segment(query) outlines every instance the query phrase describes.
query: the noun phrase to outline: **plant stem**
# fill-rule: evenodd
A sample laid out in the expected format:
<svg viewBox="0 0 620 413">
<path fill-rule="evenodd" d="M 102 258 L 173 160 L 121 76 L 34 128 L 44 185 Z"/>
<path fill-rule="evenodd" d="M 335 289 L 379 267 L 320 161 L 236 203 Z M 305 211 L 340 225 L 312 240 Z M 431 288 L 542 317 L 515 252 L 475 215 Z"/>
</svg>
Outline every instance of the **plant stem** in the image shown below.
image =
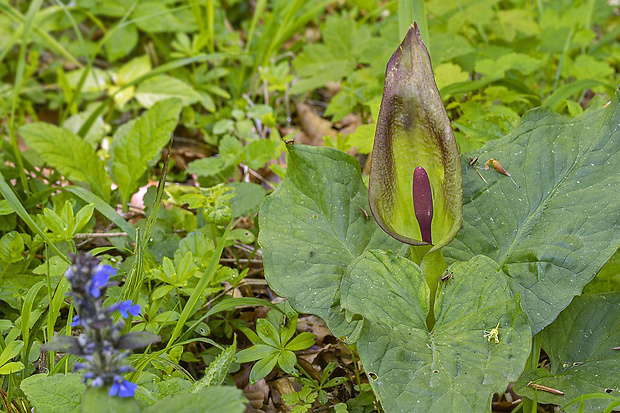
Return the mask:
<svg viewBox="0 0 620 413">
<path fill-rule="evenodd" d="M 427 319 L 427 326 L 430 332 L 431 331 L 435 323 L 434 307 L 435 299 L 439 281 L 443 273 L 447 267 L 447 265 L 441 249 L 426 254 L 422 259 L 420 266 L 430 290 L 429 305 L 429 313 Z"/>
<path fill-rule="evenodd" d="M 361 383 L 359 370 L 356 357 L 355 356 L 356 347 L 355 344 L 351 345 L 349 345 L 345 343 L 351 354 L 352 359 L 356 378 L 358 389 Z"/>
</svg>

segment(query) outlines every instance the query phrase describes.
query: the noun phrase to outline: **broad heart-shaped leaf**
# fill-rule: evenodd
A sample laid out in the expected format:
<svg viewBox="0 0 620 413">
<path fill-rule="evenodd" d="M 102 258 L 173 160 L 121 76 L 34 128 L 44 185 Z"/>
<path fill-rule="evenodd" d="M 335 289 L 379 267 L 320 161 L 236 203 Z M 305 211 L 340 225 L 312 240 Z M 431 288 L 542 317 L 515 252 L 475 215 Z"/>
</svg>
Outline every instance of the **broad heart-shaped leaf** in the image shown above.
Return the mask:
<svg viewBox="0 0 620 413">
<path fill-rule="evenodd" d="M 338 336 L 352 334 L 352 327 L 347 325 L 338 305 L 340 281 L 348 264 L 368 249 L 386 248 L 396 251 L 404 245 L 390 237 L 379 228 L 369 214 L 367 190 L 362 181 L 359 163 L 350 155 L 331 148 L 299 145 L 287 145 L 288 155 L 288 167 L 286 177 L 276 191 L 265 199 L 261 207 L 259 242 L 263 249 L 263 259 L 266 279 L 273 290 L 278 294 L 289 299 L 291 304 L 297 311 L 318 315 L 324 319 L 334 334 Z"/>
<path fill-rule="evenodd" d="M 108 202 L 110 194 L 110 182 L 104 167 L 104 163 L 96 154 L 90 144 L 67 129 L 58 127 L 54 125 L 40 122 L 23 125 L 18 131 L 27 145 L 38 153 L 44 161 L 53 166 L 69 180 L 89 184 L 94 193 Z"/>
<path fill-rule="evenodd" d="M 507 280 L 495 263 L 487 257 L 477 256 L 469 261 L 454 264 L 448 269 L 454 274 L 449 283 L 442 285 L 435 306 L 437 321 L 431 333 L 426 326 L 426 316 L 429 306 L 429 291 L 419 267 L 407 259 L 388 252 L 374 250 L 364 254 L 349 267 L 341 286 L 341 304 L 349 312 L 363 316 L 364 321 L 357 345 L 361 359 L 375 391 L 386 411 L 429 412 L 476 412 L 489 411 L 492 393 L 504 391 L 509 382 L 516 380 L 522 371 L 530 350 L 531 340 L 530 326 L 518 303 L 518 296 L 512 297 Z M 498 343 L 491 332 L 496 327 Z"/>
<path fill-rule="evenodd" d="M 86 385 L 82 382 L 82 375 L 77 373 L 68 373 L 66 374 L 57 374 L 53 376 L 48 376 L 44 374 L 39 374 L 33 375 L 25 379 L 21 382 L 20 387 L 24 392 L 37 413 L 77 413 L 81 411 L 81 406 L 82 395 L 86 389 Z"/>
<path fill-rule="evenodd" d="M 213 386 L 201 389 L 198 393 L 173 395 L 163 399 L 151 406 L 143 410 L 144 413 L 161 413 L 165 412 L 184 413 L 192 413 L 196 412 L 211 413 L 242 413 L 245 409 L 245 405 L 246 401 L 241 390 L 233 386 Z"/>
<path fill-rule="evenodd" d="M 620 352 L 612 348 L 620 346 L 620 292 L 606 294 L 588 295 L 575 298 L 569 306 L 561 312 L 557 319 L 541 332 L 542 346 L 550 357 L 551 371 L 540 369 L 529 372 L 520 379 L 515 388 L 518 394 L 533 399 L 535 389 L 526 386 L 531 382 L 562 391 L 566 394 L 562 396 L 538 390 L 536 399 L 540 402 L 564 405 L 576 398 L 591 393 L 607 394 L 614 397 L 620 397 Z M 599 398 L 585 401 L 585 411 L 600 412 L 609 404 L 609 400 Z M 568 406 L 567 410 L 578 411 L 579 403 Z"/>
<path fill-rule="evenodd" d="M 82 398 L 81 411 L 83 413 L 97 412 L 98 413 L 140 413 L 140 408 L 138 403 L 133 397 L 124 398 L 109 395 L 109 386 L 99 388 L 89 387 L 84 394 Z"/>
<path fill-rule="evenodd" d="M 620 243 L 620 114 L 619 98 L 617 93 L 608 107 L 597 111 L 586 112 L 582 117 L 574 119 L 564 118 L 546 109 L 537 109 L 526 114 L 521 125 L 507 137 L 487 143 L 478 154 L 482 163 L 493 157 L 501 163 L 520 187 L 511 182 L 510 178 L 493 170 L 478 169 L 488 182 L 483 181 L 469 165 L 468 156 L 463 157 L 464 199 L 464 226 L 450 245 L 443 249 L 447 258 L 464 261 L 475 255 L 484 254 L 495 260 L 510 278 L 513 292 L 521 292 L 523 308 L 530 320 L 534 334 L 551 323 L 616 251 Z"/>
<path fill-rule="evenodd" d="M 174 98 L 155 103 L 153 107 L 140 116 L 133 124 L 128 132 L 120 136 L 112 149 L 112 174 L 119 188 L 124 206 L 138 186 L 138 180 L 146 171 L 149 163 L 169 140 L 177 124 L 179 115 L 182 108 L 182 100 Z"/>
</svg>

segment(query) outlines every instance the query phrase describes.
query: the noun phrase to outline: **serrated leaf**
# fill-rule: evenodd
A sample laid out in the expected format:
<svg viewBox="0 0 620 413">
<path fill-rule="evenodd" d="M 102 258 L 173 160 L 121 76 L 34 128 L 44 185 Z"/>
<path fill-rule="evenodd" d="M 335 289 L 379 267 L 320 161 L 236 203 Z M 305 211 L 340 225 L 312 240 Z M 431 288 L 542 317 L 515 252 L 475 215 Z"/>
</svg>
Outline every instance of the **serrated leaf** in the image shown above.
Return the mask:
<svg viewBox="0 0 620 413">
<path fill-rule="evenodd" d="M 138 180 L 146 171 L 149 163 L 169 140 L 176 126 L 183 103 L 178 99 L 169 99 L 157 103 L 136 120 L 128 132 L 119 137 L 112 150 L 112 174 L 119 188 L 124 206 L 138 186 Z"/>
<path fill-rule="evenodd" d="M 81 409 L 82 413 L 92 412 L 103 413 L 140 413 L 140 408 L 138 402 L 133 398 L 128 398 L 114 397 L 109 395 L 109 389 L 106 387 L 99 388 L 89 387 L 84 394 L 82 398 Z"/>
<path fill-rule="evenodd" d="M 233 343 L 218 355 L 215 360 L 211 362 L 205 372 L 205 376 L 200 380 L 194 384 L 192 391 L 193 393 L 197 393 L 205 387 L 217 386 L 222 384 L 234 359 L 236 350 L 236 336 L 234 336 Z"/>
<path fill-rule="evenodd" d="M 171 98 L 178 98 L 182 100 L 184 106 L 190 105 L 201 100 L 201 95 L 188 84 L 174 77 L 166 75 L 160 75 L 151 78 L 141 83 L 137 88 L 135 94 L 136 98 L 141 105 L 146 108 L 151 108 L 157 102 Z"/>
<path fill-rule="evenodd" d="M 82 395 L 87 387 L 82 381 L 82 375 L 75 373 L 68 373 L 66 374 L 57 374 L 53 376 L 48 376 L 44 374 L 39 374 L 33 375 L 25 379 L 21 382 L 20 387 L 23 390 L 31 404 L 35 407 L 37 413 L 77 413 L 81 412 L 81 403 Z"/>
<path fill-rule="evenodd" d="M 20 134 L 29 147 L 33 149 L 48 163 L 53 166 L 69 180 L 89 184 L 95 194 L 107 201 L 110 195 L 110 183 L 102 161 L 96 154 L 94 149 L 86 142 L 68 130 L 46 123 L 39 122 L 24 125 L 18 129 Z"/>
<path fill-rule="evenodd" d="M 620 346 L 620 293 L 579 296 L 560 314 L 556 320 L 541 332 L 541 343 L 551 361 L 551 371 L 539 369 L 527 372 L 515 386 L 515 391 L 520 395 L 533 399 L 535 389 L 527 386 L 529 382 L 559 390 L 566 394 L 562 396 L 539 390 L 536 395 L 538 402 L 564 405 L 575 398 L 590 393 L 601 393 L 616 397 L 620 395 L 620 355 L 614 347 Z M 604 410 L 610 401 L 603 399 L 592 399 L 584 401 L 585 411 L 592 412 Z M 578 411 L 579 402 L 566 408 L 569 411 Z"/>
<path fill-rule="evenodd" d="M 597 111 L 589 111 L 577 119 L 564 118 L 544 108 L 527 113 L 520 126 L 507 137 L 487 143 L 480 152 L 462 156 L 464 199 L 464 225 L 453 242 L 443 250 L 449 259 L 465 261 L 476 254 L 486 255 L 498 262 L 502 271 L 510 277 L 511 289 L 522 294 L 522 305 L 535 333 L 550 324 L 591 279 L 620 246 L 620 221 L 617 214 L 620 208 L 620 154 L 620 106 L 617 95 L 608 107 Z M 491 169 L 478 168 L 488 182 L 483 181 L 469 165 L 469 158 L 477 155 L 482 163 L 493 157 L 502 164 L 514 180 Z"/>
<path fill-rule="evenodd" d="M 172 395 L 165 398 L 151 406 L 143 410 L 144 413 L 159 413 L 163 412 L 190 413 L 200 412 L 205 413 L 242 413 L 245 409 L 245 405 L 246 401 L 241 390 L 231 386 L 215 386 L 203 388 L 199 393 L 191 394 L 183 394 L 176 396 Z"/>
<path fill-rule="evenodd" d="M 368 249 L 382 248 L 399 250 L 403 245 L 385 234 L 372 219 L 363 213 L 369 214 L 367 190 L 361 178 L 360 164 L 353 157 L 331 148 L 296 145 L 287 145 L 288 155 L 288 167 L 286 177 L 276 191 L 263 202 L 259 215 L 260 225 L 259 242 L 263 249 L 265 275 L 272 289 L 281 296 L 289 298 L 291 304 L 298 312 L 315 314 L 325 319 L 332 332 L 338 336 L 351 334 L 353 326 L 348 326 L 338 307 L 340 281 L 348 264 Z"/>
<path fill-rule="evenodd" d="M 479 256 L 466 263 L 458 263 L 448 269 L 454 274 L 450 284 L 442 286 L 435 305 L 436 323 L 432 332 L 427 331 L 426 320 L 429 305 L 429 290 L 419 267 L 405 258 L 381 251 L 368 251 L 349 267 L 341 285 L 341 302 L 345 309 L 364 318 L 364 324 L 357 345 L 360 356 L 371 383 L 385 410 L 415 412 L 489 411 L 493 393 L 504 391 L 509 382 L 515 380 L 522 371 L 530 350 L 531 336 L 527 319 L 519 307 L 518 297 L 512 297 L 506 277 L 498 272 L 497 264 L 487 257 Z M 497 342 L 488 335 L 496 327 Z"/>
</svg>

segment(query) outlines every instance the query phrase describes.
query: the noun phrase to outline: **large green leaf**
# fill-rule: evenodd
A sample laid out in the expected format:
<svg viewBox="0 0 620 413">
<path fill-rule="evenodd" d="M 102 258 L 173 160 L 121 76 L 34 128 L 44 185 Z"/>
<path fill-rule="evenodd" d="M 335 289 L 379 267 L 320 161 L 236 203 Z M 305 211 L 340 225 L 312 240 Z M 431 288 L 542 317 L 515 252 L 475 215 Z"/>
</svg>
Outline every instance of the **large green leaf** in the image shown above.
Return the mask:
<svg viewBox="0 0 620 413">
<path fill-rule="evenodd" d="M 153 106 L 156 102 L 174 97 L 182 100 L 184 106 L 190 105 L 199 101 L 201 97 L 199 93 L 186 83 L 174 77 L 166 75 L 160 75 L 146 80 L 138 86 L 135 94 L 138 101 L 144 107 L 149 108 Z"/>
<path fill-rule="evenodd" d="M 37 413 L 77 413 L 81 411 L 81 399 L 86 387 L 82 380 L 82 375 L 75 373 L 69 373 L 50 376 L 43 374 L 33 375 L 23 380 L 20 385 L 30 402 L 35 408 Z"/>
<path fill-rule="evenodd" d="M 128 132 L 120 136 L 114 144 L 112 151 L 112 174 L 119 188 L 124 205 L 128 202 L 138 185 L 138 180 L 146 171 L 148 167 L 148 162 L 152 160 L 169 140 L 177 124 L 179 115 L 182 108 L 182 101 L 178 99 L 169 99 L 154 104 L 152 108 L 139 117 Z"/>
<path fill-rule="evenodd" d="M 562 391 L 565 395 L 557 395 L 539 390 L 537 396 L 538 402 L 564 405 L 575 398 L 591 393 L 597 393 L 614 397 L 620 397 L 620 354 L 614 347 L 620 346 L 620 292 L 607 294 L 589 295 L 575 298 L 571 304 L 561 313 L 555 321 L 541 332 L 542 345 L 549 356 L 551 363 L 551 371 L 540 369 L 529 372 L 520 379 L 515 388 L 518 393 L 533 400 L 535 390 L 527 385 L 531 380 L 536 384 Z M 601 398 L 584 400 L 585 412 L 600 412 L 609 404 L 609 400 Z M 571 411 L 578 411 L 579 403 L 567 407 Z"/>
<path fill-rule="evenodd" d="M 109 395 L 109 388 L 105 387 L 97 388 L 89 387 L 84 394 L 82 398 L 81 409 L 82 413 L 92 412 L 103 413 L 139 413 L 140 409 L 138 403 L 135 399 L 130 397 L 128 398 L 114 397 Z"/>
<path fill-rule="evenodd" d="M 369 214 L 367 189 L 362 181 L 359 163 L 351 155 L 332 149 L 288 144 L 288 168 L 286 177 L 276 191 L 263 202 L 260 212 L 260 227 L 259 242 L 263 249 L 263 257 L 266 279 L 277 294 L 290 299 L 291 305 L 298 311 L 317 315 L 325 319 L 335 335 L 345 335 L 346 327 L 338 305 L 340 281 L 348 264 L 368 249 L 382 248 L 396 250 L 404 245 L 390 237 L 380 229 Z"/>
<path fill-rule="evenodd" d="M 70 180 L 89 184 L 95 194 L 107 201 L 110 195 L 110 182 L 104 167 L 104 163 L 96 154 L 91 145 L 68 130 L 48 123 L 39 122 L 23 125 L 18 131 L 26 143 L 40 155 L 43 160 L 58 169 L 66 178 Z"/>
<path fill-rule="evenodd" d="M 487 257 L 479 256 L 467 262 L 456 263 L 448 269 L 454 274 L 449 284 L 443 284 L 435 304 L 436 324 L 431 332 L 427 330 L 426 321 L 429 305 L 429 290 L 419 267 L 410 261 L 391 252 L 368 251 L 352 264 L 342 281 L 341 292 L 342 305 L 347 311 L 364 316 L 364 323 L 358 342 L 358 350 L 371 384 L 386 411 L 429 412 L 474 412 L 489 411 L 493 393 L 504 391 L 509 382 L 515 380 L 522 371 L 530 350 L 531 334 L 527 318 L 519 307 L 518 298 L 512 296 L 506 277 L 498 271 L 497 264 Z M 497 327 L 497 341 L 490 333 Z"/>
<path fill-rule="evenodd" d="M 196 412 L 211 413 L 242 413 L 245 409 L 245 399 L 242 391 L 232 386 L 215 386 L 202 388 L 198 393 L 190 394 L 183 394 L 168 396 L 155 404 L 143 410 L 146 413 L 174 412 L 177 413 L 192 413 Z"/>
<path fill-rule="evenodd" d="M 478 168 L 488 182 L 483 181 L 469 165 L 468 156 L 463 157 L 464 226 L 456 238 L 444 251 L 450 259 L 463 261 L 480 254 L 491 256 L 511 279 L 511 289 L 522 294 L 522 304 L 535 333 L 552 322 L 616 251 L 620 240 L 620 195 L 620 106 L 617 94 L 607 108 L 589 112 L 576 119 L 563 118 L 547 109 L 537 109 L 526 114 L 521 125 L 505 138 L 488 142 L 478 155 L 482 163 L 493 157 L 501 163 L 520 187 L 514 184 L 509 177 L 495 171 Z"/>
</svg>

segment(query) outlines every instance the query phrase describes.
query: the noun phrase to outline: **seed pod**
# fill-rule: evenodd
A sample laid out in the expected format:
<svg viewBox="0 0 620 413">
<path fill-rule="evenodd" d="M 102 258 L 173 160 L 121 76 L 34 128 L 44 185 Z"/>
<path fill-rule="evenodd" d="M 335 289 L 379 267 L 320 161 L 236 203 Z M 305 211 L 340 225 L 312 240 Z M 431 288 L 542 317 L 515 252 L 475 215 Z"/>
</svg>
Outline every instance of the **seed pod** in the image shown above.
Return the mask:
<svg viewBox="0 0 620 413">
<path fill-rule="evenodd" d="M 434 80 L 428 53 L 420 38 L 416 24 L 409 29 L 405 38 L 388 63 L 386 71 L 385 87 L 377 123 L 371 166 L 369 191 L 371 211 L 379 225 L 390 235 L 403 242 L 414 245 L 434 245 L 431 251 L 442 247 L 455 237 L 462 222 L 462 180 L 459 155 L 451 126 Z M 423 214 L 417 214 L 423 198 L 429 204 L 431 212 L 430 223 L 420 219 Z M 423 171 L 429 186 L 416 183 L 422 180 L 422 173 L 413 171 Z M 430 226 L 430 233 L 425 236 L 426 226 Z"/>
</svg>

